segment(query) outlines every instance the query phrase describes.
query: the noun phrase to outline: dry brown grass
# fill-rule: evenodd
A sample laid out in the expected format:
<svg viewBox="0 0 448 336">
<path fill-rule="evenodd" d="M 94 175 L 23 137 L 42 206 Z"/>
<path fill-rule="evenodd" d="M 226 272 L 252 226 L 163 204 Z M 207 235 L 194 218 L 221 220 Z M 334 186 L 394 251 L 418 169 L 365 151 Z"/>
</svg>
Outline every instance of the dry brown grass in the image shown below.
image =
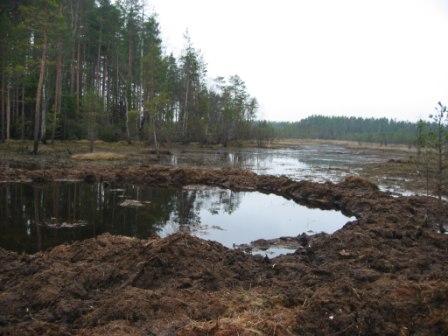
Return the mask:
<svg viewBox="0 0 448 336">
<path fill-rule="evenodd" d="M 92 153 L 88 153 L 72 155 L 71 157 L 73 160 L 84 161 L 109 161 L 122 160 L 127 159 L 125 155 L 109 152 L 94 152 Z"/>
<path fill-rule="evenodd" d="M 217 298 L 221 305 L 226 307 L 226 313 L 215 320 L 201 321 L 191 321 L 177 333 L 181 336 L 207 335 L 234 336 L 232 335 L 249 336 L 269 335 L 282 336 L 290 336 L 295 334 L 292 331 L 295 322 L 296 310 L 284 307 L 282 303 L 282 297 L 261 289 L 254 288 L 248 291 L 242 290 L 228 291 Z"/>
<path fill-rule="evenodd" d="M 340 140 L 308 139 L 276 139 L 272 142 L 271 146 L 275 148 L 312 145 L 336 145 L 345 147 L 351 149 L 366 149 L 386 151 L 416 152 L 416 148 L 412 146 L 410 147 L 404 144 L 390 144 L 386 146 L 378 143 L 362 142 L 344 140 Z"/>
</svg>

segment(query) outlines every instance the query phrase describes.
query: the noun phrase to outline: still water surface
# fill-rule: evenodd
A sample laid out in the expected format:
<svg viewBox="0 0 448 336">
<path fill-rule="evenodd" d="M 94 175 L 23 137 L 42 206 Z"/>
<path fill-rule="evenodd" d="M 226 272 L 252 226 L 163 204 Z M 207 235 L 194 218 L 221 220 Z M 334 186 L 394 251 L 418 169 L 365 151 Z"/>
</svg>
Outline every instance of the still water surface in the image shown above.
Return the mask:
<svg viewBox="0 0 448 336">
<path fill-rule="evenodd" d="M 296 148 L 274 149 L 253 148 L 206 150 L 207 149 L 198 150 L 174 151 L 172 156 L 163 156 L 161 163 L 179 166 L 186 165 L 241 168 L 251 170 L 258 174 L 284 175 L 296 180 L 310 180 L 318 182 L 329 181 L 338 182 L 346 176 L 356 174 L 364 164 L 384 162 L 384 157 L 372 152 L 349 149 L 342 146 L 332 145 L 310 145 Z"/>
<path fill-rule="evenodd" d="M 202 238 L 217 241 L 228 247 L 238 244 L 247 243 L 260 238 L 269 239 L 285 236 L 295 236 L 304 232 L 310 234 L 321 232 L 333 233 L 351 219 L 339 212 L 308 208 L 279 196 L 253 192 L 237 192 L 218 188 L 195 186 L 188 186 L 182 189 L 152 187 L 132 185 L 111 185 L 102 183 L 90 184 L 79 182 L 55 182 L 50 184 L 38 185 L 19 183 L 0 184 L 0 246 L 7 249 L 30 253 L 50 248 L 60 244 L 93 237 L 106 232 L 114 234 L 145 238 L 155 234 L 166 236 L 180 230 Z M 284 250 L 271 252 L 276 255 Z"/>
</svg>

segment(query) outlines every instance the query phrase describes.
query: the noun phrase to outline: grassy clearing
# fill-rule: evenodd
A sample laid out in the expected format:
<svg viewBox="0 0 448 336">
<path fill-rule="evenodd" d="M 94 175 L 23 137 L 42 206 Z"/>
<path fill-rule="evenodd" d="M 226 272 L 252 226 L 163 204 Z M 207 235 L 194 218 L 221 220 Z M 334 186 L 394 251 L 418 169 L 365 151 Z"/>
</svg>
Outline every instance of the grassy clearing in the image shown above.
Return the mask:
<svg viewBox="0 0 448 336">
<path fill-rule="evenodd" d="M 72 160 L 83 161 L 111 161 L 122 160 L 126 159 L 126 155 L 109 152 L 94 152 L 92 153 L 76 154 L 71 156 Z"/>
</svg>

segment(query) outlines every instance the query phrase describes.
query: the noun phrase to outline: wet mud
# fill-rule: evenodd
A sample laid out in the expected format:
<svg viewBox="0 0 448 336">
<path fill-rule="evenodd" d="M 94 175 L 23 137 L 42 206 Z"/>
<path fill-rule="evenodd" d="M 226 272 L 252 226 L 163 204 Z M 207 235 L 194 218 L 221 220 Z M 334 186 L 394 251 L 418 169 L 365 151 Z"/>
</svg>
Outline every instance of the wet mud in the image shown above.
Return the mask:
<svg viewBox="0 0 448 336">
<path fill-rule="evenodd" d="M 162 186 L 208 185 L 240 190 L 253 190 L 280 195 L 311 207 L 340 210 L 357 218 L 332 235 L 301 236 L 289 238 L 298 244 L 295 253 L 269 259 L 226 248 L 219 244 L 179 233 L 166 238 L 150 237 L 144 240 L 106 234 L 93 239 L 58 246 L 48 251 L 31 255 L 19 254 L 0 249 L 0 335 L 420 335 L 448 335 L 448 235 L 439 233 L 438 228 L 447 218 L 448 206 L 432 198 L 418 197 L 395 197 L 379 191 L 376 185 L 360 178 L 350 177 L 337 184 L 330 183 L 296 182 L 284 177 L 260 176 L 250 172 L 233 169 L 179 168 L 157 166 L 135 166 L 124 168 L 103 168 L 92 165 L 81 169 L 30 170 L 13 168 L 0 171 L 0 181 L 30 180 L 37 183 L 59 179 L 82 179 L 86 181 L 117 181 Z"/>
</svg>

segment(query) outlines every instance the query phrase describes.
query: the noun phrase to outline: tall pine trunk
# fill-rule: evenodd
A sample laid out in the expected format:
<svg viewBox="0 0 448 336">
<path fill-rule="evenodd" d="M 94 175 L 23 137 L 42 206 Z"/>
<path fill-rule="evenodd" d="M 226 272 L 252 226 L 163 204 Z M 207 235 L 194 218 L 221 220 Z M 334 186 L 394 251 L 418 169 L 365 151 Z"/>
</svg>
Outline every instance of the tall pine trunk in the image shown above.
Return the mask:
<svg viewBox="0 0 448 336">
<path fill-rule="evenodd" d="M 97 55 L 97 60 L 95 68 L 95 82 L 96 80 L 95 86 L 97 90 L 97 92 L 100 92 L 102 88 L 101 81 L 100 82 L 101 75 L 100 77 L 101 67 L 101 57 L 102 37 L 102 24 L 100 27 L 98 44 Z"/>
<path fill-rule="evenodd" d="M 129 144 L 131 144 L 130 132 L 129 127 L 129 109 L 128 100 L 125 94 L 125 114 L 126 112 L 125 119 L 126 137 L 128 145 Z"/>
<path fill-rule="evenodd" d="M 184 105 L 183 120 L 182 119 L 183 124 L 182 129 L 183 138 L 184 142 L 186 139 L 188 123 L 188 104 L 189 88 L 190 80 L 189 82 L 189 78 L 187 75 L 186 88 Z"/>
<path fill-rule="evenodd" d="M 131 34 L 129 29 L 128 34 L 128 58 L 127 89 L 125 100 L 125 106 L 126 104 L 125 113 L 126 113 L 125 118 L 126 136 L 128 144 L 132 143 L 131 142 L 129 128 L 129 100 L 127 96 L 129 93 L 129 98 L 133 98 L 132 91 L 132 66 L 133 56 L 132 51 Z"/>
<path fill-rule="evenodd" d="M 61 109 L 62 84 L 62 50 L 61 52 L 62 45 L 60 42 L 58 48 L 60 51 L 57 57 L 56 70 L 55 94 L 54 105 L 54 111 L 52 125 L 52 132 L 51 139 L 52 143 L 54 142 L 56 133 L 57 124 L 57 120 L 60 115 Z"/>
<path fill-rule="evenodd" d="M 0 105 L 0 134 L 1 132 L 0 138 L 0 142 L 4 142 L 5 140 L 5 97 L 4 93 L 5 89 L 5 76 L 2 72 L 1 92 L 0 95 L 1 100 Z"/>
<path fill-rule="evenodd" d="M 102 87 L 101 89 L 103 101 L 103 111 L 104 113 L 107 109 L 109 105 L 109 97 L 108 92 L 106 95 L 106 84 L 108 80 L 108 60 L 106 56 L 103 64 L 104 70 L 103 69 Z"/>
<path fill-rule="evenodd" d="M 21 100 L 22 104 L 21 107 L 21 140 L 24 140 L 25 138 L 25 86 L 26 85 L 22 84 L 22 96 Z"/>
<path fill-rule="evenodd" d="M 41 106 L 42 104 L 41 113 L 41 122 L 40 139 L 43 144 L 46 144 L 46 136 L 47 124 L 46 126 L 47 118 L 47 93 L 45 79 L 46 81 L 46 72 L 44 75 L 44 82 L 42 90 L 42 99 Z"/>
<path fill-rule="evenodd" d="M 437 181 L 436 182 L 437 196 L 440 203 L 442 206 L 442 202 L 443 184 L 444 174 L 443 149 L 444 141 L 443 137 L 444 137 L 442 120 L 441 122 L 440 120 L 438 128 L 437 159 L 437 178 L 436 176 Z M 443 225 L 441 225 L 441 231 L 443 231 Z"/>
<path fill-rule="evenodd" d="M 154 145 L 156 153 L 158 159 L 160 158 L 159 147 L 158 141 L 157 138 L 157 130 L 156 132 L 157 127 L 156 122 L 156 118 L 154 114 L 153 121 L 153 135 Z"/>
<path fill-rule="evenodd" d="M 19 90 L 19 85 L 16 85 L 15 102 L 15 108 L 13 120 L 15 120 L 16 125 L 18 124 L 19 112 L 20 97 Z"/>
<path fill-rule="evenodd" d="M 77 49 L 77 53 L 76 72 L 76 110 L 77 116 L 79 116 L 80 108 L 80 71 L 81 57 L 80 42 L 78 41 Z"/>
<path fill-rule="evenodd" d="M 45 72 L 47 53 L 47 34 L 45 31 L 44 36 L 42 55 L 40 65 L 39 77 L 36 95 L 35 114 L 34 132 L 34 136 L 33 155 L 37 155 L 38 151 L 39 139 L 40 124 L 41 116 L 40 110 L 41 106 L 42 92 L 43 85 Z"/>
<path fill-rule="evenodd" d="M 11 85 L 7 84 L 6 93 L 6 140 L 8 140 L 10 139 L 10 135 L 11 117 L 11 105 L 10 90 L 11 92 L 10 86 Z"/>
</svg>

